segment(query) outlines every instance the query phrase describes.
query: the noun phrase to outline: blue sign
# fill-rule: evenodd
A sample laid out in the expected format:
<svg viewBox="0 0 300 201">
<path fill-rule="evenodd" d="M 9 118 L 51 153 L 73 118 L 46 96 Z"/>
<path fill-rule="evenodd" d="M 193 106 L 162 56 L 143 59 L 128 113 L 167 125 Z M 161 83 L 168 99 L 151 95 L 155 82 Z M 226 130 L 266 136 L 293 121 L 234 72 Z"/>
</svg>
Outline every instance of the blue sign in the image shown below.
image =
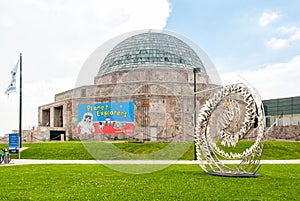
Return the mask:
<svg viewBox="0 0 300 201">
<path fill-rule="evenodd" d="M 20 153 L 19 152 L 19 134 L 17 133 L 11 133 L 13 134 L 9 134 L 9 153 L 16 154 Z"/>
</svg>

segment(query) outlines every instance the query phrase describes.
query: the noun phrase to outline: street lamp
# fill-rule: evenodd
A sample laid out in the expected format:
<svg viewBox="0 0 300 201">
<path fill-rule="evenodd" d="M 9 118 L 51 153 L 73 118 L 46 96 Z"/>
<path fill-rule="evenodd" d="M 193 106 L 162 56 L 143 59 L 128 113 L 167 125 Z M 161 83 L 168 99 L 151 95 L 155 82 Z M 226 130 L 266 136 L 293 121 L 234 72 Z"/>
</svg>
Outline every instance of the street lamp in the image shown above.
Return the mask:
<svg viewBox="0 0 300 201">
<path fill-rule="evenodd" d="M 195 141 L 196 137 L 196 122 L 197 124 L 196 120 L 197 122 L 196 105 L 196 74 L 200 72 L 201 72 L 201 68 L 199 68 L 195 67 L 194 69 L 193 67 L 194 79 L 194 145 L 193 143 L 194 151 L 194 160 L 197 160 L 196 151 L 196 145 Z"/>
</svg>

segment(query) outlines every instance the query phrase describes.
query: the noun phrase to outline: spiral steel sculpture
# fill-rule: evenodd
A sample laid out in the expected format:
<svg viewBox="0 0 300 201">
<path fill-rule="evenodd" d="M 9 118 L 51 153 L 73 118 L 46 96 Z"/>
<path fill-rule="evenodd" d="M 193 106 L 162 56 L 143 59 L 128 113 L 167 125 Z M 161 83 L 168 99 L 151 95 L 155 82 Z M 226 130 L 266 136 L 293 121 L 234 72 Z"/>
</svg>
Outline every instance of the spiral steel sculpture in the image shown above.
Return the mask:
<svg viewBox="0 0 300 201">
<path fill-rule="evenodd" d="M 260 166 L 260 160 L 263 148 L 263 144 L 265 121 L 264 112 L 261 99 L 257 92 L 249 87 L 242 83 L 239 83 L 226 86 L 213 95 L 213 97 L 206 101 L 200 110 L 197 121 L 196 136 L 195 135 L 196 151 L 197 157 L 204 172 L 210 174 L 224 176 L 249 177 L 253 177 L 260 176 L 256 173 Z M 249 145 L 245 150 L 239 150 L 239 141 L 247 136 L 252 136 L 255 135 L 254 141 L 248 141 Z M 228 159 L 242 160 L 238 165 L 232 166 L 225 165 L 221 160 Z"/>
</svg>

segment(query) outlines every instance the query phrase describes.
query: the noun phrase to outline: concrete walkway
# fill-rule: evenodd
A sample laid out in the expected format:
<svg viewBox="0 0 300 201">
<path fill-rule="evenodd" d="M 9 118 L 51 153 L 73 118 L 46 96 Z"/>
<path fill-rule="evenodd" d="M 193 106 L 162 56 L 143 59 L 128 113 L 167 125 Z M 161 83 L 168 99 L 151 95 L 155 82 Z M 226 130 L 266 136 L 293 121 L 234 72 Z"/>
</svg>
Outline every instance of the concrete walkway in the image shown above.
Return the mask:
<svg viewBox="0 0 300 201">
<path fill-rule="evenodd" d="M 37 164 L 164 164 L 162 165 L 169 164 L 199 164 L 200 162 L 196 160 L 191 161 L 183 160 L 49 160 L 29 159 L 12 159 L 10 163 L 8 164 L 1 164 L 0 166 L 22 165 Z M 300 164 L 300 160 L 261 160 L 261 164 Z M 238 164 L 242 161 L 238 160 L 226 160 L 222 161 L 225 164 Z"/>
</svg>

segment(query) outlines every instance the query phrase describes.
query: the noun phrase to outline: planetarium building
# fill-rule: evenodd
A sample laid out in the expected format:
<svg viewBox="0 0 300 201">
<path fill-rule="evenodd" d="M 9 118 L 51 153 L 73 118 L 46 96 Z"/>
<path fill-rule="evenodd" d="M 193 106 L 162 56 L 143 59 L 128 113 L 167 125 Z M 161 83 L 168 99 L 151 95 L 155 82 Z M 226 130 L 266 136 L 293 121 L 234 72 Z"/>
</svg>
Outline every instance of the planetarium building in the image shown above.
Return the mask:
<svg viewBox="0 0 300 201">
<path fill-rule="evenodd" d="M 143 30 L 122 35 L 111 40 L 97 49 L 86 61 L 79 74 L 75 88 L 55 95 L 55 102 L 39 107 L 39 119 L 40 125 L 38 129 L 40 134 L 44 134 L 48 140 L 52 140 L 64 138 L 65 140 L 80 139 L 106 140 L 129 139 L 141 141 L 192 141 L 194 137 L 194 110 L 210 96 L 205 94 L 208 88 L 213 88 L 219 84 L 214 73 L 214 67 L 204 52 L 188 40 L 173 33 L 149 30 Z M 194 91 L 204 91 L 195 95 Z"/>
</svg>

